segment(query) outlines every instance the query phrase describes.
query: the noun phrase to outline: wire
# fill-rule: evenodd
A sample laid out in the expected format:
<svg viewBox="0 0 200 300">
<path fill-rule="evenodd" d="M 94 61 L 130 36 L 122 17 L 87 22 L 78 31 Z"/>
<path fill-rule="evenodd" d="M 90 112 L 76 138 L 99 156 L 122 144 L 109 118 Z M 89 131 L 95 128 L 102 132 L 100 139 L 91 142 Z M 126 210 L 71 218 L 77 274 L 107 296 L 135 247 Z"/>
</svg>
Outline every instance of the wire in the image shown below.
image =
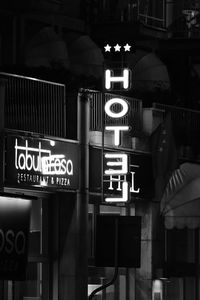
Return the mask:
<svg viewBox="0 0 200 300">
<path fill-rule="evenodd" d="M 94 299 L 92 298 L 96 295 L 95 294 L 103 290 L 104 289 L 105 289 L 109 286 L 113 284 L 117 278 L 118 274 L 118 267 L 115 267 L 115 271 L 113 277 L 110 282 L 107 283 L 95 289 L 90 295 L 88 299 L 89 300 Z"/>
</svg>

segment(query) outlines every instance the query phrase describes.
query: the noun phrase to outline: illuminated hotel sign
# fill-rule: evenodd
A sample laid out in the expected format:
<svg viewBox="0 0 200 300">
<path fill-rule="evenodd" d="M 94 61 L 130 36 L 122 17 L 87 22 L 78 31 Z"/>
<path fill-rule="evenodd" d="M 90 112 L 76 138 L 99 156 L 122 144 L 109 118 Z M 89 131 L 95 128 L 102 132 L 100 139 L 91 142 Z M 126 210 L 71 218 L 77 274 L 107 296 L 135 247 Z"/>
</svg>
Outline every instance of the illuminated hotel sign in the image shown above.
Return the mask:
<svg viewBox="0 0 200 300">
<path fill-rule="evenodd" d="M 129 185 L 126 180 L 126 176 L 129 172 L 128 154 L 116 151 L 111 153 L 109 152 L 105 153 L 104 156 L 106 167 L 104 170 L 104 177 L 109 174 L 110 178 L 110 189 L 112 189 L 113 176 L 121 177 L 118 176 L 124 176 L 124 180 L 120 183 L 121 197 L 105 197 L 105 202 L 115 202 L 113 203 L 122 202 L 129 202 Z M 129 110 L 129 106 L 127 102 L 123 99 L 119 98 L 110 98 L 105 104 L 105 114 L 111 119 L 118 120 L 128 115 Z M 105 88 L 108 90 L 113 88 L 112 84 L 122 82 L 123 89 L 127 90 L 130 86 L 130 70 L 124 68 L 122 76 L 114 76 L 112 70 L 105 70 Z M 120 144 L 121 136 L 122 132 L 129 131 L 129 126 L 120 125 L 112 125 L 110 126 L 106 124 L 105 131 L 109 131 L 113 132 L 114 138 L 114 146 L 118 147 Z M 114 109 L 117 105 L 118 109 Z"/>
<path fill-rule="evenodd" d="M 77 144 L 72 142 L 33 138 L 12 135 L 8 135 L 6 139 L 6 161 L 5 184 L 23 186 L 46 187 L 53 187 L 71 189 L 78 189 L 78 157 Z"/>
<path fill-rule="evenodd" d="M 131 149 L 129 152 L 127 151 L 129 166 L 129 173 L 126 175 L 104 175 L 104 180 L 103 185 L 105 197 L 121 197 L 122 191 L 122 181 L 129 181 L 129 188 L 130 196 L 134 197 L 134 201 L 137 199 L 150 199 L 155 196 L 153 175 L 152 164 L 152 159 L 151 154 L 134 152 Z M 101 189 L 101 177 L 98 175 L 103 173 L 101 171 L 106 169 L 106 163 L 104 160 L 104 166 L 101 165 L 101 158 L 102 152 L 101 148 L 94 146 L 90 146 L 90 168 L 89 172 L 90 176 L 90 184 L 89 182 L 90 192 L 97 194 Z M 114 149 L 109 149 L 108 153 L 119 153 L 117 147 Z"/>
</svg>

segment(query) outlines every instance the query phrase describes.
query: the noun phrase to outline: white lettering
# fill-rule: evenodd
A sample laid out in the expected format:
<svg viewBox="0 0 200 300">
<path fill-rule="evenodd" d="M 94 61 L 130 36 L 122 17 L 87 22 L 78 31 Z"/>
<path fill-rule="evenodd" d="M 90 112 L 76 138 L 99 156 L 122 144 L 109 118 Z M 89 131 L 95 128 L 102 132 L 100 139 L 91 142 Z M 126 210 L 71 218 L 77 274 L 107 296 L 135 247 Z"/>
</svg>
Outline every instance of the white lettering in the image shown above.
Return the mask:
<svg viewBox="0 0 200 300">
<path fill-rule="evenodd" d="M 128 188 L 129 190 L 128 183 L 129 182 L 124 181 L 122 184 L 122 197 L 117 197 L 113 198 L 115 197 L 109 198 L 105 198 L 105 202 L 127 202 L 129 198 L 128 194 L 129 196 Z"/>
<path fill-rule="evenodd" d="M 117 190 L 120 191 L 121 191 L 121 176 L 120 175 L 113 177 L 115 176 L 110 175 L 110 184 L 108 189 L 110 190 L 114 190 L 113 186 L 113 182 L 117 182 L 118 184 Z"/>
<path fill-rule="evenodd" d="M 112 118 L 121 118 L 125 116 L 127 114 L 128 110 L 128 105 L 126 101 L 122 99 L 118 98 L 113 98 L 109 100 L 106 103 L 104 108 L 107 115 Z M 117 113 L 118 112 L 113 112 L 111 109 L 112 105 L 116 105 L 114 104 L 118 104 L 122 106 L 122 110 L 121 111 Z"/>
<path fill-rule="evenodd" d="M 108 175 L 120 175 L 127 174 L 128 170 L 128 158 L 127 154 L 113 153 L 106 153 L 105 156 L 105 158 L 110 159 L 115 159 L 119 161 L 108 161 L 107 164 L 106 162 L 107 166 L 115 167 L 119 167 L 116 169 L 111 169 L 105 170 L 105 174 Z"/>
<path fill-rule="evenodd" d="M 111 76 L 112 73 L 111 70 L 107 69 L 106 71 L 105 69 L 105 88 L 109 90 L 110 88 L 111 90 L 111 82 L 123 82 L 123 87 L 124 89 L 128 89 L 130 86 L 130 78 L 129 80 L 130 76 L 130 72 L 129 69 L 124 69 L 123 72 L 123 76 Z"/>
<path fill-rule="evenodd" d="M 119 146 L 120 144 L 120 131 L 127 131 L 129 130 L 129 126 L 107 126 L 106 125 L 105 130 L 112 131 L 114 131 L 114 144 L 115 146 Z"/>
<path fill-rule="evenodd" d="M 73 164 L 71 160 L 68 160 L 67 163 L 67 171 L 68 175 L 73 175 Z"/>
<path fill-rule="evenodd" d="M 109 178 L 109 185 L 108 190 L 114 190 L 114 188 L 113 186 L 115 182 L 117 186 L 116 190 L 118 191 L 121 191 L 122 189 L 122 182 L 125 181 L 126 181 L 126 175 L 120 176 L 122 175 L 114 176 L 110 175 Z M 140 193 L 140 188 L 135 189 L 135 178 L 136 172 L 130 172 L 131 174 L 131 179 L 130 192 L 133 193 Z"/>
<path fill-rule="evenodd" d="M 25 146 L 21 146 L 18 144 L 18 140 L 16 137 L 15 142 L 15 168 L 18 170 L 24 170 L 30 171 L 32 170 L 36 172 L 40 172 L 44 175 L 65 175 L 63 174 L 73 175 L 73 163 L 71 159 L 66 159 L 65 155 L 61 154 L 57 154 L 53 155 L 51 154 L 51 150 L 43 149 L 40 141 L 37 148 L 29 147 L 27 139 L 25 142 Z M 56 144 L 52 143 L 50 144 L 54 146 Z"/>
<path fill-rule="evenodd" d="M 131 174 L 131 184 L 132 182 L 130 192 L 135 193 L 139 193 L 140 192 L 140 188 L 136 189 L 135 188 L 135 172 L 130 172 Z"/>
<path fill-rule="evenodd" d="M 117 191 L 121 191 L 122 193 L 121 197 L 117 197 L 105 198 L 105 202 L 127 202 L 129 199 L 129 186 L 126 180 L 126 176 L 128 172 L 128 155 L 121 153 L 105 153 L 105 159 L 109 160 L 105 162 L 108 169 L 104 170 L 104 174 L 110 176 L 109 185 L 108 190 L 114 190 L 113 183 L 116 181 L 115 188 L 117 184 Z M 116 120 L 116 119 L 124 117 L 128 112 L 129 108 L 128 103 L 124 99 L 118 98 L 110 98 L 105 104 L 105 112 L 107 116 Z M 123 76 L 111 76 L 111 70 L 107 69 L 109 70 L 105 70 L 105 89 L 111 89 L 111 83 L 122 82 L 124 89 L 128 89 L 130 85 L 130 71 L 127 69 L 123 69 Z M 114 132 L 114 145 L 119 147 L 121 140 L 121 131 L 129 131 L 129 126 L 120 125 L 112 126 L 105 126 L 105 130 Z M 121 180 L 121 175 L 124 175 L 124 181 Z M 131 175 L 134 177 L 134 174 Z"/>
</svg>

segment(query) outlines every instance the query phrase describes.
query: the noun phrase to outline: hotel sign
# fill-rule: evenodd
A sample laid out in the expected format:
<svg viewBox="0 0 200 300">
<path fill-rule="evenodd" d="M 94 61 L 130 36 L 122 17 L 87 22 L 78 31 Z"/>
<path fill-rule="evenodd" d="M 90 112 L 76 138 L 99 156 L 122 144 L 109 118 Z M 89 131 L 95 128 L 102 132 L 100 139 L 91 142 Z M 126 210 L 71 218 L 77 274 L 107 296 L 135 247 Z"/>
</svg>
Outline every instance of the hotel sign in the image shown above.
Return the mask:
<svg viewBox="0 0 200 300">
<path fill-rule="evenodd" d="M 78 189 L 78 145 L 74 142 L 53 140 L 47 139 L 24 137 L 26 136 L 8 135 L 6 138 L 5 149 L 6 153 L 5 176 L 5 185 L 11 186 L 40 187 L 46 188 L 50 187 L 70 189 Z"/>
<path fill-rule="evenodd" d="M 106 202 L 111 202 L 115 203 L 120 202 L 128 202 L 130 198 L 129 193 L 129 184 L 127 180 L 127 176 L 129 172 L 129 167 L 128 169 L 129 162 L 129 158 L 127 153 L 122 153 L 122 151 L 116 151 L 111 153 L 109 152 L 104 152 L 104 160 L 106 167 L 104 170 L 104 176 L 110 176 L 110 184 L 112 184 L 112 179 L 114 175 L 118 177 L 123 176 L 120 188 L 121 192 L 121 196 L 113 197 L 105 197 L 104 200 Z M 129 112 L 129 104 L 124 99 L 117 97 L 113 97 L 106 102 L 104 107 L 106 116 L 110 118 L 111 121 L 119 121 L 123 118 L 127 116 Z M 130 87 L 130 70 L 124 68 L 122 76 L 113 76 L 111 70 L 105 70 L 105 89 L 109 90 L 113 88 L 113 83 L 122 83 L 123 89 L 126 90 Z M 122 132 L 126 132 L 129 131 L 129 126 L 122 125 L 116 124 L 117 125 L 106 124 L 105 131 L 113 132 L 114 140 L 114 145 L 112 146 L 118 147 L 120 144 Z M 118 107 L 118 109 L 115 108 Z"/>
<path fill-rule="evenodd" d="M 104 176 L 103 189 L 104 196 L 108 198 L 114 197 L 112 198 L 120 197 L 122 193 L 122 182 L 126 180 L 129 184 L 129 194 L 131 199 L 149 199 L 155 197 L 154 182 L 153 178 L 152 161 L 152 157 L 148 154 L 140 153 L 126 152 L 129 158 L 129 171 L 128 175 L 110 175 Z M 101 191 L 101 179 L 99 174 L 102 174 L 101 155 L 101 149 L 96 147 L 91 146 L 90 149 L 90 185 L 90 191 L 96 193 Z M 114 152 L 111 148 L 108 152 Z M 104 164 L 103 168 L 105 169 L 106 165 Z"/>
</svg>

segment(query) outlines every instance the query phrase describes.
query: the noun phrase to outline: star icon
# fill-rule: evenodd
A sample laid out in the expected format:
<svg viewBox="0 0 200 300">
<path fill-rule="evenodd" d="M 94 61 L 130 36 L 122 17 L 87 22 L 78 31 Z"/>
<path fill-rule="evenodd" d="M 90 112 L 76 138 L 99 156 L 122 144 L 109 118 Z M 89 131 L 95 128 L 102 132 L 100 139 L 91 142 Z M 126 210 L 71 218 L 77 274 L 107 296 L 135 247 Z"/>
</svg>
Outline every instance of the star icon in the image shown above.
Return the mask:
<svg viewBox="0 0 200 300">
<path fill-rule="evenodd" d="M 119 51 L 120 53 L 120 48 L 122 47 L 118 44 L 117 43 L 115 47 L 114 45 L 115 51 L 115 52 Z"/>
<path fill-rule="evenodd" d="M 104 45 L 105 52 L 110 52 L 111 47 L 108 43 L 105 47 Z"/>
<path fill-rule="evenodd" d="M 130 51 L 131 46 L 127 43 L 124 47 L 125 52 L 128 51 Z"/>
</svg>

